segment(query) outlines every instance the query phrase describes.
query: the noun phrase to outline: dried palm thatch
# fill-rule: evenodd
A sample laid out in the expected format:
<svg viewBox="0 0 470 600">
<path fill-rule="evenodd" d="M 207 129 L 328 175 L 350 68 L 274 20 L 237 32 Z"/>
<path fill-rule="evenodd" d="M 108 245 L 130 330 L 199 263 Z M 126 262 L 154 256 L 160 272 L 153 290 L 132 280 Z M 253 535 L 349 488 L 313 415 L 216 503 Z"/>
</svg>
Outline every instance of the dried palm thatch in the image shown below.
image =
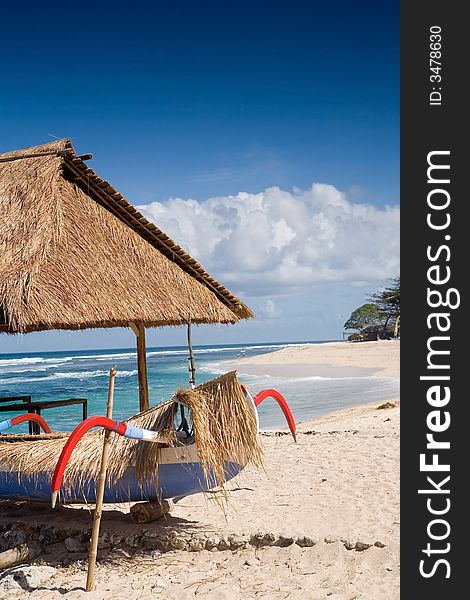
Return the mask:
<svg viewBox="0 0 470 600">
<path fill-rule="evenodd" d="M 230 323 L 253 316 L 249 308 L 205 272 L 201 266 L 154 225 L 150 223 L 108 183 L 100 179 L 76 154 L 69 140 L 61 140 L 49 144 L 0 155 L 0 212 L 2 219 L 0 234 L 0 332 L 15 333 L 51 329 L 79 329 L 91 327 L 127 326 L 134 321 L 149 326 L 178 325 L 186 323 Z"/>
<path fill-rule="evenodd" d="M 262 451 L 257 434 L 257 426 L 254 414 L 247 402 L 234 371 L 192 389 L 180 389 L 171 400 L 127 420 L 140 427 L 159 432 L 161 437 L 171 444 L 177 443 L 174 433 L 174 419 L 180 402 L 189 408 L 194 429 L 196 446 L 208 487 L 223 486 L 225 462 L 229 460 L 243 465 L 251 463 L 257 466 L 262 466 Z M 0 465 L 2 470 L 34 477 L 46 473 L 52 477 L 58 458 L 67 438 L 53 434 L 46 434 L 32 440 L 20 435 L 16 441 L 4 440 L 14 436 L 0 436 Z M 134 470 L 137 482 L 141 485 L 153 479 L 157 485 L 160 445 L 128 439 L 116 435 L 112 438 L 107 475 L 108 484 L 117 486 L 127 469 Z M 64 485 L 66 489 L 77 486 L 83 489 L 87 488 L 91 482 L 96 481 L 99 472 L 104 432 L 94 431 L 86 435 L 77 445 L 70 459 L 64 474 Z"/>
<path fill-rule="evenodd" d="M 241 387 L 236 377 L 236 372 L 232 371 L 215 379 L 200 385 L 193 389 L 179 389 L 175 396 L 177 401 L 189 407 L 199 455 L 205 478 L 210 487 L 223 486 L 224 478 L 224 462 L 230 460 L 242 465 L 251 463 L 258 467 L 262 466 L 262 451 L 257 434 L 257 422 L 253 411 L 248 404 Z"/>
</svg>

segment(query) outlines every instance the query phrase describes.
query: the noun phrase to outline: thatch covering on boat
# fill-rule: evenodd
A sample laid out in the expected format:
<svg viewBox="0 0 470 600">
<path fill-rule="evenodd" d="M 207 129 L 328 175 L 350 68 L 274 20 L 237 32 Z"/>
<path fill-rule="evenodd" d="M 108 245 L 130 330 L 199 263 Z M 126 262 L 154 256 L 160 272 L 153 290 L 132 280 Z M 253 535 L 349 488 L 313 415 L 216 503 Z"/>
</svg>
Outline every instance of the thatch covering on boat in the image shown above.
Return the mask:
<svg viewBox="0 0 470 600">
<path fill-rule="evenodd" d="M 97 176 L 75 152 L 68 139 L 0 155 L 0 331 L 12 333 L 52 329 L 80 329 L 92 327 L 128 326 L 132 321 L 148 326 L 178 325 L 186 323 L 230 323 L 253 316 L 249 308 L 214 279 L 191 257 L 153 224 L 148 221 L 108 183 Z"/>
<path fill-rule="evenodd" d="M 182 389 L 169 401 L 131 418 L 127 421 L 143 428 L 157 431 L 170 443 L 175 443 L 173 424 L 179 401 L 186 404 L 190 411 L 198 453 L 209 487 L 224 486 L 224 462 L 230 460 L 243 465 L 249 463 L 262 466 L 262 451 L 257 434 L 256 418 L 246 399 L 234 371 L 192 389 Z M 67 438 L 61 437 L 49 438 L 46 433 L 33 440 L 20 438 L 16 441 L 2 441 L 11 436 L 0 436 L 0 470 L 7 471 L 33 477 L 46 473 L 52 477 L 58 459 Z M 160 448 L 158 444 L 124 438 L 113 434 L 111 443 L 107 475 L 107 482 L 116 486 L 126 470 L 132 468 L 138 481 L 142 486 L 149 477 L 158 480 L 158 466 Z M 77 485 L 86 488 L 90 483 L 98 480 L 103 442 L 103 431 L 94 431 L 87 434 L 77 445 L 70 459 L 64 475 L 63 486 L 67 488 Z"/>
</svg>

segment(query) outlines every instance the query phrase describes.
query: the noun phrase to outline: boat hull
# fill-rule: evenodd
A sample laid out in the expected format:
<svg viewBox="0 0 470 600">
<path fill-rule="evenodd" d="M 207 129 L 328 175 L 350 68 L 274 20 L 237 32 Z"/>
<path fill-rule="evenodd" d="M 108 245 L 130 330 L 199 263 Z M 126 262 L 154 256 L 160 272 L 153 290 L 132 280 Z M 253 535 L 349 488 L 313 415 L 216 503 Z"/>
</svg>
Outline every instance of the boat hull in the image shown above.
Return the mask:
<svg viewBox="0 0 470 600">
<path fill-rule="evenodd" d="M 162 448 L 160 462 L 156 470 L 157 478 L 150 477 L 140 485 L 136 480 L 134 470 L 130 469 L 126 470 L 117 485 L 105 485 L 104 498 L 104 503 L 120 503 L 142 501 L 149 501 L 186 496 L 208 490 L 213 486 L 207 485 L 196 451 L 193 446 L 176 448 Z M 0 499 L 51 502 L 51 475 L 47 473 L 42 473 L 32 476 L 26 476 L 17 472 L 8 472 L 0 468 Z M 66 478 L 59 494 L 59 503 L 64 504 L 95 502 L 96 498 L 97 482 L 92 482 L 86 485 L 76 486 L 68 486 Z M 225 467 L 225 478 L 227 482 L 234 477 L 242 470 L 243 466 L 233 462 L 226 462 Z"/>
</svg>

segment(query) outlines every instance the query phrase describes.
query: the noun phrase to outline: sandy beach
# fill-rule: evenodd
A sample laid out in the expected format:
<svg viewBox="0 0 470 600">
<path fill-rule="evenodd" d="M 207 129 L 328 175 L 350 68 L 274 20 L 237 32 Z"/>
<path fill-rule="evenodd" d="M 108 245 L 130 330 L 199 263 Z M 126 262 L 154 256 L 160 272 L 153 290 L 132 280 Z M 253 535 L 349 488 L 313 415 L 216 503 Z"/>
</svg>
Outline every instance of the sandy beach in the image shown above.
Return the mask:
<svg viewBox="0 0 470 600">
<path fill-rule="evenodd" d="M 356 598 L 394 600 L 399 598 L 399 401 L 395 399 L 379 410 L 379 402 L 347 409 L 299 424 L 296 445 L 286 430 L 261 434 L 265 457 L 265 472 L 247 469 L 229 485 L 230 497 L 224 513 L 216 501 L 216 494 L 190 496 L 176 503 L 170 516 L 155 523 L 140 526 L 148 540 L 161 530 L 190 539 L 185 548 L 162 553 L 158 550 L 134 550 L 123 542 L 117 549 L 101 549 L 95 591 L 87 594 L 83 589 L 86 576 L 86 553 L 65 551 L 63 544 L 56 544 L 31 567 L 16 567 L 0 575 L 0 597 L 21 598 L 27 592 L 32 599 L 136 599 L 164 598 L 168 600 L 199 598 L 241 600 L 259 598 L 273 599 L 352 600 Z M 399 378 L 399 342 L 370 342 L 357 344 L 333 343 L 285 349 L 271 354 L 241 360 L 232 366 L 243 373 L 281 374 L 291 377 L 320 374 L 334 376 L 376 374 L 385 377 Z M 117 515 L 124 527 L 129 519 L 125 509 Z M 91 520 L 88 512 L 74 510 L 84 522 Z M 43 516 L 45 522 L 53 517 L 46 511 Z"/>
</svg>

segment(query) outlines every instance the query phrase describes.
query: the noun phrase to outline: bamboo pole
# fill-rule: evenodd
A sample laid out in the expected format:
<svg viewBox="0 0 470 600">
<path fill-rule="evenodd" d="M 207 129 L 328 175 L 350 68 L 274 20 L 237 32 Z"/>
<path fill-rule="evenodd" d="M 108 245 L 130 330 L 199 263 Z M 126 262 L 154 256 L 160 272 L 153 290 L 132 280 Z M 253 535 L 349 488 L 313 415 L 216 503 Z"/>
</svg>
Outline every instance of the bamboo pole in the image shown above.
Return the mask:
<svg viewBox="0 0 470 600">
<path fill-rule="evenodd" d="M 193 388 L 195 387 L 195 369 L 194 354 L 192 345 L 191 328 L 191 321 L 189 320 L 187 328 L 187 336 L 189 355 L 189 375 L 190 373 L 189 381 L 190 387 Z"/>
<path fill-rule="evenodd" d="M 111 432 L 106 430 L 104 434 L 104 438 L 101 463 L 99 480 L 93 524 L 92 533 L 88 562 L 88 569 L 86 585 L 86 592 L 92 591 L 95 579 L 95 568 L 96 564 L 98 540 L 102 511 L 105 484 L 110 445 Z M 113 367 L 110 371 L 108 392 L 107 409 L 107 417 L 111 419 L 112 417 L 114 389 L 114 380 L 117 370 Z"/>
<path fill-rule="evenodd" d="M 146 357 L 146 349 L 145 326 L 141 323 L 129 323 L 136 336 L 137 342 L 137 353 L 139 392 L 139 400 L 140 412 L 150 409 L 149 408 L 148 383 Z"/>
</svg>

